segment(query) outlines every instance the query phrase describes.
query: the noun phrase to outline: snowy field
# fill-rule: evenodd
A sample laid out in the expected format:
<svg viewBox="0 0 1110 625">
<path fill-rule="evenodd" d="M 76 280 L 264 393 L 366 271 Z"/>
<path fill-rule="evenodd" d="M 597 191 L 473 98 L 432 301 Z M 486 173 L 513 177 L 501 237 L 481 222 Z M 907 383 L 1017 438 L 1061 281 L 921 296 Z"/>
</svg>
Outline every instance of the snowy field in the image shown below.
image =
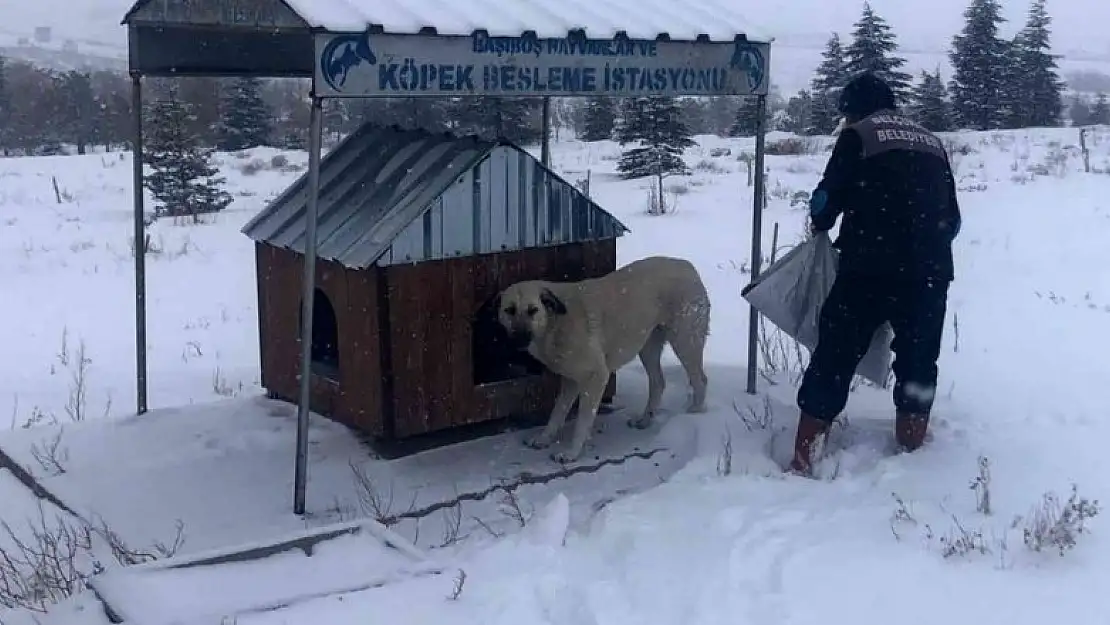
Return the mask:
<svg viewBox="0 0 1110 625">
<path fill-rule="evenodd" d="M 1098 517 L 1061 558 L 1077 523 L 1060 518 L 1075 483 L 1080 498 L 1109 498 L 1106 409 L 1096 390 L 1110 378 L 1104 346 L 1110 333 L 1110 284 L 1105 243 L 1110 237 L 1110 130 L 1099 130 L 1089 140 L 1091 173 L 1085 173 L 1075 129 L 951 135 L 964 214 L 931 444 L 913 455 L 891 455 L 892 405 L 887 391 L 857 388 L 813 481 L 781 475 L 797 417 L 793 402 L 799 363 L 769 334 L 758 396 L 743 393 L 747 312 L 739 293 L 747 280 L 751 198 L 746 161 L 751 141 L 704 137 L 686 153 L 693 175 L 666 181 L 674 214 L 647 216 L 648 181 L 616 180 L 617 145 L 556 143 L 554 165 L 571 182 L 590 175 L 594 197 L 633 230 L 618 243 L 621 264 L 655 253 L 687 257 L 698 266 L 713 296 L 709 414 L 683 415 L 684 375 L 668 351 L 666 414 L 651 431 L 631 431 L 620 413 L 603 418 L 587 459 L 638 450 L 649 457 L 503 493 L 493 487 L 523 473 L 553 471 L 546 454 L 523 447 L 516 431 L 393 461 L 381 460 L 344 428 L 317 418 L 311 430 L 308 519 L 290 513 L 295 408 L 261 397 L 253 247 L 238 228 L 304 169 L 305 155 L 264 150 L 219 155 L 236 203 L 200 225 L 154 224 L 148 264 L 151 414 L 135 418 L 130 156 L 117 154 L 0 160 L 0 290 L 7 298 L 0 370 L 0 447 L 73 510 L 40 507 L 9 469 L 0 469 L 0 550 L 0 599 L 22 592 L 37 609 L 71 593 L 88 573 L 107 567 L 117 593 L 145 600 L 143 622 L 374 624 L 379 614 L 405 614 L 404 623 L 611 625 L 775 623 L 1041 623 L 1067 612 L 1105 614 L 1110 602 L 1097 588 L 1110 584 L 1110 535 Z M 166 550 L 186 557 L 366 517 L 385 517 L 445 571 L 442 575 L 399 574 L 408 565 L 365 538 L 349 537 L 320 549 L 312 558 L 285 553 L 256 563 L 128 576 L 115 563 L 143 561 Z M 780 248 L 797 242 L 805 220 L 794 194 L 813 188 L 827 157 L 827 141 L 776 136 L 803 154 L 769 156 L 765 250 L 778 223 Z M 43 613 L 0 610 L 2 624 L 107 622 L 91 592 L 82 592 Z M 639 364 L 621 370 L 616 403 L 639 411 L 647 385 Z M 421 507 L 492 488 L 494 493 L 411 521 Z M 28 568 L 19 555 L 55 571 L 55 584 L 11 574 Z M 60 537 L 43 556 L 34 535 Z"/>
</svg>

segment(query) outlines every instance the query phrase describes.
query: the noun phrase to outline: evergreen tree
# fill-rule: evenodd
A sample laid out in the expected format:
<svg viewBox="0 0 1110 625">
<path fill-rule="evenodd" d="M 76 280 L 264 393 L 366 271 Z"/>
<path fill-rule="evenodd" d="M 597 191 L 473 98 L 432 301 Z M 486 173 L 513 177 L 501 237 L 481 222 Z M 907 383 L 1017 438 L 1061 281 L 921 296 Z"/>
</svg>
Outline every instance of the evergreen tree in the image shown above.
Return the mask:
<svg viewBox="0 0 1110 625">
<path fill-rule="evenodd" d="M 71 71 L 58 76 L 54 85 L 57 92 L 57 118 L 60 136 L 67 142 L 75 145 L 79 154 L 85 154 L 89 144 L 97 141 L 96 130 L 97 115 L 100 110 L 92 89 L 91 76 L 87 73 Z"/>
<path fill-rule="evenodd" d="M 997 37 L 999 26 L 1004 20 L 998 0 L 972 0 L 964 13 L 965 25 L 961 32 L 953 38 L 953 46 L 949 56 L 955 72 L 950 87 L 954 113 L 958 123 L 963 127 L 980 130 L 1002 127 L 1006 112 L 1004 108 L 1003 79 L 1008 59 L 1008 44 Z"/>
<path fill-rule="evenodd" d="M 682 120 L 679 106 L 675 98 L 654 96 L 629 98 L 620 124 L 617 130 L 618 140 L 622 146 L 636 143 L 635 147 L 625 150 L 618 163 L 618 171 L 624 179 L 638 178 L 651 175 L 661 178 L 669 174 L 686 173 L 687 169 L 683 156 L 685 149 L 695 144 L 687 127 Z"/>
<path fill-rule="evenodd" d="M 218 176 L 218 169 L 211 163 L 212 149 L 202 145 L 199 136 L 190 130 L 196 114 L 191 103 L 178 97 L 176 87 L 171 87 L 167 98 L 159 100 L 150 105 L 146 157 L 152 171 L 146 178 L 146 186 L 156 198 L 155 216 L 191 216 L 197 220 L 201 214 L 221 211 L 229 205 L 233 199 L 222 187 L 224 179 Z"/>
<path fill-rule="evenodd" d="M 758 98 L 754 97 L 745 97 L 740 107 L 736 112 L 733 122 L 729 129 L 729 137 L 753 137 L 759 132 L 759 111 Z"/>
<path fill-rule="evenodd" d="M 830 38 L 822 55 L 823 60 L 817 68 L 811 84 L 812 107 L 811 126 L 811 134 L 827 135 L 833 131 L 839 122 L 840 115 L 837 111 L 837 94 L 847 81 L 848 73 L 844 52 L 839 35 L 834 33 Z"/>
<path fill-rule="evenodd" d="M 1071 104 L 1069 108 L 1068 116 L 1072 123 L 1072 126 L 1084 126 L 1092 123 L 1093 115 L 1093 107 L 1091 106 L 1079 96 L 1073 96 Z"/>
<path fill-rule="evenodd" d="M 324 100 L 322 104 L 322 140 L 326 145 L 329 141 L 338 142 L 344 134 L 350 131 L 352 124 L 351 101 L 339 98 L 330 98 Z M 307 147 L 309 140 L 309 135 L 304 133 L 304 143 Z M 309 109 L 309 120 L 311 117 L 311 109 Z"/>
<path fill-rule="evenodd" d="M 1005 98 L 1014 101 L 1014 115 L 1018 127 L 1038 126 L 1045 127 L 1058 126 L 1061 120 L 1063 84 L 1057 72 L 1057 63 L 1050 51 L 1051 19 L 1047 12 L 1044 0 L 1033 0 L 1028 13 L 1026 24 L 1012 44 L 1013 48 L 1010 79 L 1007 92 L 1021 97 Z"/>
<path fill-rule="evenodd" d="M 691 135 L 712 134 L 714 132 L 710 124 L 708 112 L 708 103 L 706 98 L 687 97 L 679 99 L 678 102 L 681 117 L 687 125 L 690 130 Z M 726 125 L 726 129 L 731 120 L 731 115 L 729 121 Z"/>
<path fill-rule="evenodd" d="M 910 94 L 912 77 L 899 69 L 906 64 L 906 59 L 893 55 L 898 49 L 898 44 L 889 24 L 873 10 L 869 3 L 865 2 L 861 18 L 854 25 L 852 34 L 853 40 L 844 52 L 848 75 L 868 71 L 872 72 L 889 84 L 899 103 L 905 102 Z"/>
<path fill-rule="evenodd" d="M 936 132 L 950 131 L 953 129 L 949 104 L 947 100 L 947 91 L 939 70 L 934 74 L 922 72 L 921 81 L 914 89 L 911 111 L 914 118 L 927 129 Z"/>
<path fill-rule="evenodd" d="M 583 117 L 583 130 L 580 137 L 582 141 L 591 142 L 611 139 L 615 128 L 617 115 L 616 101 L 612 97 L 594 96 L 586 99 Z"/>
<path fill-rule="evenodd" d="M 783 127 L 784 131 L 800 135 L 807 135 L 811 133 L 811 123 L 813 107 L 813 102 L 809 92 L 803 89 L 795 96 L 790 99 L 786 106 Z"/>
<path fill-rule="evenodd" d="M 522 145 L 538 143 L 541 139 L 542 131 L 537 119 L 538 101 L 532 98 L 516 98 L 493 96 L 479 96 L 460 99 L 456 104 L 455 114 L 459 132 L 490 138 L 504 139 Z"/>
<path fill-rule="evenodd" d="M 1106 125 L 1110 125 L 1110 104 L 1106 93 L 1099 93 L 1096 98 L 1094 105 L 1090 109 L 1090 124 Z"/>
<path fill-rule="evenodd" d="M 7 73 L 7 68 L 4 55 L 0 55 L 0 154 L 7 155 L 12 147 L 12 139 L 10 129 L 12 116 L 11 111 L 12 98 L 8 88 Z"/>
<path fill-rule="evenodd" d="M 220 96 L 220 118 L 216 125 L 217 145 L 223 151 L 236 151 L 271 144 L 273 137 L 273 116 L 262 96 L 262 82 L 256 78 L 239 78 L 226 82 L 222 87 Z"/>
<path fill-rule="evenodd" d="M 704 132 L 718 136 L 725 136 L 734 119 L 738 102 L 738 98 L 731 96 L 711 96 L 705 100 L 703 110 L 705 128 Z"/>
<path fill-rule="evenodd" d="M 1030 108 L 1029 94 L 1025 92 L 1026 82 L 1021 69 L 1022 59 L 1020 53 L 1021 48 L 1020 35 L 1011 41 L 1003 41 L 1003 59 L 997 71 L 997 77 L 1000 84 L 997 103 L 998 115 L 995 127 L 1007 129 L 1017 129 L 1027 125 L 1028 112 Z"/>
<path fill-rule="evenodd" d="M 403 128 L 419 129 L 435 133 L 450 131 L 448 112 L 452 102 L 445 98 L 391 98 L 384 101 L 389 118 Z"/>
<path fill-rule="evenodd" d="M 648 98 L 644 97 L 621 98 L 619 106 L 619 116 L 614 131 L 615 139 L 621 146 L 637 142 L 646 135 L 646 131 L 642 129 L 642 122 L 648 115 Z"/>
</svg>

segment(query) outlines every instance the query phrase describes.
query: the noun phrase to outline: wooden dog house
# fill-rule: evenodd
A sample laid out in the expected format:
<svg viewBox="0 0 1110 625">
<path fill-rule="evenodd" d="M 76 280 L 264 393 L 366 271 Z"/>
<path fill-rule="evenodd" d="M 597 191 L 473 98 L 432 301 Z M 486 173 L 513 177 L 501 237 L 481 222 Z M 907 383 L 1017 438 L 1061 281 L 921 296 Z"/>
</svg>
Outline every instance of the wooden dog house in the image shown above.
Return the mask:
<svg viewBox="0 0 1110 625">
<path fill-rule="evenodd" d="M 558 380 L 526 355 L 508 350 L 489 303 L 496 294 L 514 282 L 527 279 L 576 280 L 605 275 L 616 267 L 616 241 L 628 228 L 524 150 L 509 143 L 366 124 L 343 141 L 322 159 L 320 179 L 317 281 L 313 318 L 311 402 L 313 411 L 381 439 L 401 438 L 475 423 L 551 410 Z M 298 395 L 300 306 L 308 180 L 304 175 L 242 228 L 256 244 L 256 253 L 262 384 L 271 396 L 293 402 Z M 605 397 L 611 399 L 615 386 L 613 377 Z"/>
</svg>

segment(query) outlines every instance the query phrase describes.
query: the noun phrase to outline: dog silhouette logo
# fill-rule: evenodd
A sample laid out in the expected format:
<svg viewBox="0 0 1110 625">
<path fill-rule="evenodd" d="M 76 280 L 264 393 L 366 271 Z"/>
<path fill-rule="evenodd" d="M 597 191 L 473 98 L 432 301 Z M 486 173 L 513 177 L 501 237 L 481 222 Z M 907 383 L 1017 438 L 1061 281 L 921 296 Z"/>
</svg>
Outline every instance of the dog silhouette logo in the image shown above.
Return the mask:
<svg viewBox="0 0 1110 625">
<path fill-rule="evenodd" d="M 764 55 L 759 46 L 747 41 L 736 41 L 730 64 L 730 68 L 745 72 L 748 86 L 751 91 L 755 92 L 762 86 L 766 78 L 764 68 L 765 60 Z"/>
<path fill-rule="evenodd" d="M 371 47 L 370 37 L 368 33 L 337 36 L 330 40 L 321 52 L 320 65 L 321 74 L 325 82 L 335 91 L 341 91 L 349 76 L 351 70 L 364 64 L 371 65 L 377 65 L 377 57 Z"/>
</svg>

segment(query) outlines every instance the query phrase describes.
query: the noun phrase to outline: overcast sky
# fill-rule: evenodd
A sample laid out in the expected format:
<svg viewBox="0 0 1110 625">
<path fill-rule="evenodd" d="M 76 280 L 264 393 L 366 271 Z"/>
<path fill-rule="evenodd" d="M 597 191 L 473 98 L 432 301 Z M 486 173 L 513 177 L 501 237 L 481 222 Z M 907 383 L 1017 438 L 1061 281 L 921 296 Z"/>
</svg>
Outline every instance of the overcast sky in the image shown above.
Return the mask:
<svg viewBox="0 0 1110 625">
<path fill-rule="evenodd" d="M 8 34 L 18 33 L 27 34 L 37 25 L 52 25 L 59 37 L 101 41 L 125 45 L 125 31 L 117 24 L 132 0 L 0 0 L 0 29 Z M 786 0 L 754 2 L 725 0 L 742 6 L 754 24 L 777 36 L 793 40 L 799 35 L 821 40 L 834 29 L 846 35 L 863 6 L 862 0 Z M 904 47 L 946 51 L 953 34 L 960 28 L 966 0 L 872 0 L 872 7 L 891 23 Z M 1059 54 L 1074 50 L 1084 50 L 1094 55 L 1110 57 L 1110 41 L 1105 32 L 1110 21 L 1110 0 L 1049 0 L 1048 9 L 1054 20 L 1054 44 Z M 1008 35 L 1022 23 L 1029 4 L 1024 0 L 1003 0 L 1005 15 L 1011 22 L 1007 27 Z M 373 0 L 347 0 L 353 2 Z"/>
</svg>

